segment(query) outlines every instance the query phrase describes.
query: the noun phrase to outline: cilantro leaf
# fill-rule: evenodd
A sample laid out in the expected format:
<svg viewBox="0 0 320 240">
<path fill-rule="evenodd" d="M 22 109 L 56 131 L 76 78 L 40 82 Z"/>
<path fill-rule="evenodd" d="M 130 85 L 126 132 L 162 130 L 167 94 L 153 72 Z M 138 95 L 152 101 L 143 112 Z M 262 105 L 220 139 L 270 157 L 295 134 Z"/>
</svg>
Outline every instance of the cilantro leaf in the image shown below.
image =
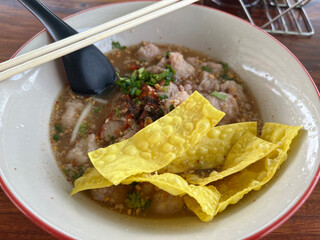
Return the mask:
<svg viewBox="0 0 320 240">
<path fill-rule="evenodd" d="M 206 72 L 212 73 L 212 68 L 206 66 L 202 66 L 201 69 L 204 71 L 208 71 Z"/>
<path fill-rule="evenodd" d="M 129 193 L 126 200 L 125 201 L 128 207 L 131 208 L 145 208 L 151 205 L 151 199 L 147 200 L 142 197 L 139 192 L 132 192 L 134 193 Z"/>
<path fill-rule="evenodd" d="M 112 49 L 113 49 L 117 48 L 115 49 L 125 50 L 126 48 L 126 46 L 122 46 L 118 41 L 112 41 Z"/>
<path fill-rule="evenodd" d="M 228 70 L 228 64 L 223 62 L 219 62 L 223 67 L 225 74 Z"/>
<path fill-rule="evenodd" d="M 108 138 L 110 139 L 111 143 L 114 143 L 115 141 L 115 137 L 112 135 L 108 134 Z"/>
<path fill-rule="evenodd" d="M 53 136 L 53 140 L 58 141 L 60 138 L 61 137 L 57 134 L 54 134 Z"/>
<path fill-rule="evenodd" d="M 57 133 L 61 133 L 62 132 L 62 128 L 60 124 L 56 124 L 55 127 L 55 129 Z"/>
<path fill-rule="evenodd" d="M 74 181 L 80 177 L 84 174 L 84 169 L 83 171 L 82 167 L 79 167 L 77 172 L 74 172 L 72 176 L 72 178 Z"/>
</svg>

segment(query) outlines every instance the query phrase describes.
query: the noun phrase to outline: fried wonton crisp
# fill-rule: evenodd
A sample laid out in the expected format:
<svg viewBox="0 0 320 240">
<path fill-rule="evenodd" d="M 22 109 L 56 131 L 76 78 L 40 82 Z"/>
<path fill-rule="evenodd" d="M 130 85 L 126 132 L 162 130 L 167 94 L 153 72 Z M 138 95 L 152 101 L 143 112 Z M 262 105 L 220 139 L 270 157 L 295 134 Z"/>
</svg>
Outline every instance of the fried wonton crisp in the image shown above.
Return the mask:
<svg viewBox="0 0 320 240">
<path fill-rule="evenodd" d="M 257 122 L 245 122 L 239 123 L 226 125 L 215 127 L 210 129 L 206 135 L 196 144 L 192 146 L 186 151 L 181 155 L 171 162 L 170 164 L 160 171 L 164 171 L 174 173 L 179 173 L 184 172 L 189 170 L 200 169 L 210 169 L 218 167 L 223 165 L 226 156 L 230 150 L 233 145 L 247 132 L 256 135 L 257 133 Z"/>
<path fill-rule="evenodd" d="M 218 205 L 220 194 L 213 186 L 201 186 L 189 185 L 183 178 L 178 175 L 169 173 L 165 173 L 163 174 L 141 174 L 130 177 L 122 181 L 121 184 L 128 185 L 134 182 L 148 182 L 167 192 L 172 195 L 184 197 L 187 207 L 195 213 L 201 220 L 206 222 L 211 220 L 215 214 Z M 107 180 L 95 169 L 91 167 L 91 169 L 84 174 L 84 175 L 75 181 L 75 188 L 72 190 L 71 195 L 84 190 L 108 187 L 114 185 Z"/>
<path fill-rule="evenodd" d="M 251 164 L 261 159 L 266 156 L 275 149 L 276 149 L 277 145 L 266 141 L 248 132 L 239 139 L 231 149 L 228 154 L 220 172 L 216 171 L 212 171 L 208 177 L 202 178 L 196 174 L 187 174 L 183 175 L 189 183 L 201 185 L 205 185 L 223 178 L 232 174 L 240 171 Z"/>
<path fill-rule="evenodd" d="M 252 190 L 258 190 L 272 178 L 279 167 L 287 158 L 287 152 L 292 141 L 296 136 L 301 126 L 291 126 L 274 123 L 266 123 L 262 130 L 262 139 L 269 141 L 277 145 L 277 148 L 261 160 L 256 162 L 239 172 L 213 183 L 213 184 L 221 194 L 221 196 L 217 210 L 217 213 L 222 211 L 230 204 L 235 204 L 246 194 Z"/>
<path fill-rule="evenodd" d="M 95 168 L 91 168 L 87 169 L 83 176 L 75 180 L 74 184 L 74 188 L 72 190 L 70 194 L 71 196 L 81 191 L 92 189 L 103 188 L 112 186 L 113 184 L 102 176 Z"/>
<path fill-rule="evenodd" d="M 252 190 L 258 190 L 272 178 L 276 171 L 287 157 L 287 152 L 292 141 L 301 127 L 297 127 L 274 123 L 266 123 L 262 130 L 261 138 L 257 137 L 257 123 L 253 122 L 239 123 L 215 127 L 225 114 L 216 109 L 203 97 L 199 93 L 195 92 L 179 106 L 168 114 L 141 130 L 135 135 L 129 139 L 89 153 L 94 168 L 88 169 L 84 175 L 76 180 L 71 195 L 83 190 L 102 188 L 120 184 L 128 185 L 134 182 L 147 182 L 172 195 L 182 197 L 187 207 L 196 214 L 201 221 L 208 222 L 218 213 L 222 211 L 230 204 L 235 204 L 246 194 Z M 195 174 L 195 170 L 205 170 L 214 169 L 207 177 Z"/>
<path fill-rule="evenodd" d="M 139 131 L 132 137 L 123 141 L 89 153 L 89 157 L 93 165 L 104 178 L 116 185 L 128 177 L 141 173 L 150 173 L 165 167 L 175 159 L 183 154 L 192 146 L 198 143 L 222 118 L 226 114 L 214 108 L 199 92 L 194 92 L 191 96 L 171 112 Z"/>
</svg>

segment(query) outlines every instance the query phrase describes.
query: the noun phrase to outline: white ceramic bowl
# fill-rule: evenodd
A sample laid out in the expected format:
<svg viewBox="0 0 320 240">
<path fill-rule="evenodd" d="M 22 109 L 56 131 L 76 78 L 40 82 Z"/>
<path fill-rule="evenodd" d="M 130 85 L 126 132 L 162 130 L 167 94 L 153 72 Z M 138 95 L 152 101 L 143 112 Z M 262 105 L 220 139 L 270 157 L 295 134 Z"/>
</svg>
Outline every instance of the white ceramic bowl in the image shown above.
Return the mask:
<svg viewBox="0 0 320 240">
<path fill-rule="evenodd" d="M 159 220 L 135 218 L 118 214 L 102 207 L 82 194 L 70 197 L 71 186 L 57 166 L 50 147 L 48 122 L 52 106 L 65 81 L 59 61 L 48 63 L 16 76 L 0 84 L 0 179 L 3 189 L 15 204 L 30 218 L 44 229 L 61 238 L 92 239 L 138 239 L 224 239 L 257 238 L 272 230 L 291 216 L 306 199 L 314 187 L 319 176 L 319 108 L 319 95 L 311 78 L 299 61 L 283 46 L 268 34 L 240 19 L 222 12 L 199 6 L 191 6 L 178 11 L 112 37 L 96 44 L 104 51 L 110 50 L 112 39 L 127 45 L 136 44 L 144 40 L 162 43 L 174 43 L 204 52 L 223 62 L 227 62 L 246 82 L 256 97 L 264 120 L 294 125 L 303 125 L 304 129 L 292 146 L 288 160 L 284 163 L 274 179 L 259 191 L 248 194 L 241 202 L 228 208 L 221 214 L 217 215 L 211 223 L 202 223 L 196 218 L 190 218 Z M 89 10 L 71 17 L 66 21 L 79 30 L 87 29 L 147 5 L 149 2 L 133 2 L 103 6 Z M 49 43 L 49 38 L 46 32 L 42 32 L 20 49 L 18 55 Z"/>
</svg>

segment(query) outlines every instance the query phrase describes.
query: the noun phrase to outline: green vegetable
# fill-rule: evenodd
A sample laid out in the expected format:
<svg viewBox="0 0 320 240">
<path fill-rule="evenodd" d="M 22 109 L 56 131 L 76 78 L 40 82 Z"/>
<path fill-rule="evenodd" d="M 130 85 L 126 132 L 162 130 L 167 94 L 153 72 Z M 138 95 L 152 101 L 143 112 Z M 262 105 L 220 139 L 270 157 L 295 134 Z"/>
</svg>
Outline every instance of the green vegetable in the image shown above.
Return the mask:
<svg viewBox="0 0 320 240">
<path fill-rule="evenodd" d="M 158 74 L 153 74 L 149 72 L 146 71 L 143 67 L 139 69 L 133 71 L 131 75 L 123 77 L 118 76 L 118 81 L 117 79 L 116 83 L 121 89 L 125 94 L 129 94 L 131 96 L 139 96 L 141 93 L 141 89 L 144 83 L 145 84 L 150 86 L 154 86 L 160 82 L 164 80 L 164 85 L 167 86 L 171 83 L 169 82 L 174 82 L 173 74 L 175 74 L 175 72 L 173 68 L 169 65 L 167 65 L 167 69 L 165 69 L 162 73 Z"/>
<path fill-rule="evenodd" d="M 114 48 L 122 50 L 126 49 L 126 46 L 122 46 L 119 42 L 115 41 L 112 41 L 112 49 L 116 49 Z"/>
<path fill-rule="evenodd" d="M 70 173 L 71 169 L 63 169 L 64 174 L 67 175 Z"/>
<path fill-rule="evenodd" d="M 119 118 L 121 118 L 121 115 L 118 108 L 117 107 L 115 108 L 116 116 Z"/>
<path fill-rule="evenodd" d="M 85 123 L 83 123 L 80 125 L 79 132 L 80 137 L 85 138 L 87 135 L 87 124 Z"/>
<path fill-rule="evenodd" d="M 134 187 L 139 183 L 137 182 L 132 182 L 130 185 L 133 187 Z"/>
<path fill-rule="evenodd" d="M 162 95 L 158 98 L 160 98 L 160 100 L 167 99 L 169 97 L 166 95 Z"/>
<path fill-rule="evenodd" d="M 172 103 L 169 107 L 170 112 L 171 111 L 175 109 L 174 105 Z"/>
<path fill-rule="evenodd" d="M 114 143 L 115 141 L 115 137 L 112 135 L 108 135 L 109 140 L 110 138 L 111 143 Z"/>
<path fill-rule="evenodd" d="M 233 81 L 234 79 L 229 77 L 227 74 L 223 74 L 222 73 L 221 78 L 228 81 Z"/>
<path fill-rule="evenodd" d="M 226 101 L 226 99 L 228 96 L 224 94 L 222 94 L 216 91 L 213 92 L 209 94 L 212 96 L 216 96 L 215 97 L 221 100 Z"/>
<path fill-rule="evenodd" d="M 54 140 L 57 141 L 61 138 L 60 137 L 58 134 L 54 134 L 53 137 Z"/>
<path fill-rule="evenodd" d="M 138 106 L 142 104 L 142 102 L 137 98 L 134 99 L 135 104 L 139 105 Z"/>
<path fill-rule="evenodd" d="M 56 132 L 58 133 L 62 132 L 62 128 L 60 124 L 56 124 L 55 127 Z"/>
<path fill-rule="evenodd" d="M 151 205 L 151 200 L 146 200 L 141 196 L 139 192 L 132 192 L 134 193 L 129 193 L 127 199 L 125 201 L 128 207 L 131 208 L 146 208 Z"/>
<path fill-rule="evenodd" d="M 166 59 L 169 59 L 170 53 L 171 52 L 166 52 Z"/>
<path fill-rule="evenodd" d="M 225 74 L 228 70 L 228 64 L 223 62 L 219 62 L 223 67 Z"/>
<path fill-rule="evenodd" d="M 95 113 L 100 112 L 101 108 L 102 107 L 97 107 L 93 109 L 95 110 L 94 111 Z"/>
<path fill-rule="evenodd" d="M 84 169 L 83 171 L 82 167 L 79 167 L 77 172 L 74 172 L 72 176 L 73 181 L 74 181 L 80 177 L 84 174 Z"/>
<path fill-rule="evenodd" d="M 201 69 L 204 71 L 208 71 L 206 72 L 212 73 L 212 69 L 211 68 L 206 66 L 202 66 Z"/>
</svg>

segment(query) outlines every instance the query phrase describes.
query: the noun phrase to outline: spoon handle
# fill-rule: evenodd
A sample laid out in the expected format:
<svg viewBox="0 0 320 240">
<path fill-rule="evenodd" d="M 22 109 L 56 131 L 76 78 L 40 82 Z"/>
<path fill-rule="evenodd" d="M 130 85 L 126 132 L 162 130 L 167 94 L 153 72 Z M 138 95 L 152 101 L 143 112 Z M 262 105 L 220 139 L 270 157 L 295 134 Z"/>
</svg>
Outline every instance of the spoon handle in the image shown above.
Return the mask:
<svg viewBox="0 0 320 240">
<path fill-rule="evenodd" d="M 25 6 L 47 29 L 54 40 L 57 41 L 78 33 L 78 32 L 71 27 L 59 18 L 52 12 L 42 3 L 38 0 L 18 0 L 21 4 Z"/>
<path fill-rule="evenodd" d="M 62 57 L 63 62 L 68 81 L 72 90 L 76 93 L 88 95 L 97 94 L 101 93 L 107 86 L 112 86 L 116 79 L 116 74 L 112 65 L 101 51 L 93 45 L 89 45 L 89 46 L 66 55 Z M 52 38 L 56 41 L 69 37 L 77 33 L 78 32 L 60 19 L 38 0 L 18 0 L 23 5 L 46 27 Z"/>
</svg>

